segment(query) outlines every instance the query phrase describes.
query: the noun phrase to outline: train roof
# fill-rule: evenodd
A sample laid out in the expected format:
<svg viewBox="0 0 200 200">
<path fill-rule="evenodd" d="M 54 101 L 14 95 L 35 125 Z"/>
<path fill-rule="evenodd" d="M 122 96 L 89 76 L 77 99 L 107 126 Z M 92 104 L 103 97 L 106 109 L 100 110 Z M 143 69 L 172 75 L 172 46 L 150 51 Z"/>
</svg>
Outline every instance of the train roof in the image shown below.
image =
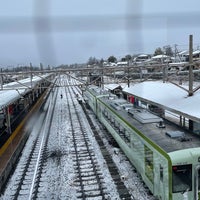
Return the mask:
<svg viewBox="0 0 200 200">
<path fill-rule="evenodd" d="M 0 91 L 0 97 L 1 95 L 0 102 L 0 109 L 2 109 L 8 105 L 12 104 L 14 102 L 18 99 L 24 94 L 25 90 L 26 89 L 22 89 L 20 90 L 6 90 Z"/>
<path fill-rule="evenodd" d="M 31 79 L 29 78 L 24 78 L 26 79 L 22 79 L 18 81 L 11 82 L 2 86 L 4 87 L 2 88 L 7 89 L 11 88 L 14 89 L 28 89 L 26 88 L 31 87 Z M 45 75 L 37 76 L 33 76 L 32 79 L 32 86 L 34 86 L 39 82 L 42 80 L 46 79 L 49 75 L 50 77 L 50 74 L 43 74 Z"/>
<path fill-rule="evenodd" d="M 193 148 L 200 147 L 200 139 L 198 135 L 192 134 L 187 131 L 180 128 L 180 127 L 162 119 L 150 113 L 148 115 L 148 111 L 144 110 L 144 113 L 141 109 L 135 108 L 132 109 L 134 113 L 129 114 L 128 112 L 123 109 L 117 111 L 111 106 L 112 100 L 107 98 L 102 97 L 101 100 L 102 101 L 111 109 L 118 115 L 120 115 L 120 119 L 122 117 L 125 121 L 138 130 L 147 138 L 154 142 L 157 146 L 161 147 L 164 151 L 168 153 L 172 152 L 189 148 Z M 161 127 L 159 122 L 162 122 Z"/>
<path fill-rule="evenodd" d="M 130 94 L 143 100 L 149 103 L 151 103 L 178 114 L 184 116 L 197 122 L 200 122 L 200 109 L 199 105 L 200 99 L 200 90 L 196 91 L 193 96 L 188 96 L 188 92 L 187 91 L 182 89 L 171 83 L 164 83 L 160 81 L 148 81 L 146 82 L 138 83 L 131 86 L 130 87 L 126 86 L 123 90 L 123 92 Z"/>
<path fill-rule="evenodd" d="M 113 83 L 114 84 L 105 84 L 104 87 L 109 90 L 113 90 L 119 88 L 121 88 L 121 85 Z"/>
<path fill-rule="evenodd" d="M 29 91 L 31 90 L 31 83 L 30 78 L 26 78 L 18 81 L 13 82 L 3 85 L 3 90 L 0 91 L 0 97 L 1 95 L 0 102 L 0 109 L 2 109 L 7 106 L 13 103 L 18 99 L 19 99 Z M 43 75 L 41 76 L 34 76 L 32 79 L 32 87 L 33 87 L 39 82 L 44 79 L 48 77 L 50 75 Z"/>
<path fill-rule="evenodd" d="M 111 96 L 116 97 L 116 95 L 110 93 L 110 92 L 99 87 L 94 85 L 90 85 L 89 87 L 88 85 L 88 89 L 94 96 L 98 97 L 109 96 L 107 95 Z"/>
</svg>

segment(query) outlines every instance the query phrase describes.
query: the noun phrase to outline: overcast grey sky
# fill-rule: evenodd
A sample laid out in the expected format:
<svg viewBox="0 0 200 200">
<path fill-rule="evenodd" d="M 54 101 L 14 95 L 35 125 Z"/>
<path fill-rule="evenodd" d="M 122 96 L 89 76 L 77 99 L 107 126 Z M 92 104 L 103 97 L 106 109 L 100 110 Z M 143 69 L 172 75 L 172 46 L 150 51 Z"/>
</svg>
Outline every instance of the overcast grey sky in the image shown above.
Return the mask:
<svg viewBox="0 0 200 200">
<path fill-rule="evenodd" d="M 191 33 L 194 37 L 194 48 L 197 48 L 200 43 L 200 24 L 199 20 L 200 16 L 200 0 L 178 0 L 174 1 L 154 0 L 103 0 L 99 1 L 95 0 L 75 0 L 71 1 L 65 0 L 20 0 L 16 1 L 10 0 L 6 0 L 1 3 L 0 12 L 0 44 L 1 48 L 0 61 L 1 67 L 23 65 L 29 65 L 30 62 L 37 66 L 41 61 L 46 67 L 48 64 L 54 66 L 62 64 L 81 63 L 87 62 L 90 56 L 106 59 L 111 55 L 120 58 L 128 54 L 145 53 L 153 53 L 157 47 L 162 47 L 166 45 L 173 45 L 177 44 L 179 50 L 188 49 L 188 38 Z"/>
</svg>

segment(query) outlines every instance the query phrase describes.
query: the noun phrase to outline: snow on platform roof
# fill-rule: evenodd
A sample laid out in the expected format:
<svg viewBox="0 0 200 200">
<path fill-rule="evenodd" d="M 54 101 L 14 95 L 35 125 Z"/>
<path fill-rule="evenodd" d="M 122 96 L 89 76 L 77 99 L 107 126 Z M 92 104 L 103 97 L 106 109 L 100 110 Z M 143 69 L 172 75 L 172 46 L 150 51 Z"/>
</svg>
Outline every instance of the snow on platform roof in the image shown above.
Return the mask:
<svg viewBox="0 0 200 200">
<path fill-rule="evenodd" d="M 31 80 L 30 78 L 26 78 L 18 81 L 12 82 L 11 82 L 2 86 L 6 89 L 11 87 L 14 88 L 23 88 L 23 89 L 31 86 Z M 50 75 L 48 74 L 44 74 L 46 75 L 37 76 L 33 76 L 32 79 L 32 86 L 34 87 L 37 83 L 46 78 Z"/>
<path fill-rule="evenodd" d="M 128 86 L 123 89 L 123 92 L 125 92 L 132 95 L 142 99 L 151 103 L 159 105 L 164 108 L 171 111 L 179 114 L 194 120 L 195 121 L 200 122 L 200 104 L 199 106 L 200 99 L 200 91 L 196 91 L 193 96 L 188 96 L 188 92 L 178 87 L 171 83 L 164 83 L 160 81 L 149 81 L 147 82 L 138 83 L 132 86 L 128 87 Z"/>
<path fill-rule="evenodd" d="M 12 104 L 13 103 L 18 99 L 22 97 L 24 94 L 30 90 L 31 83 L 30 78 L 25 78 L 27 79 L 23 79 L 17 82 L 13 82 L 3 85 L 3 87 L 4 89 L 0 91 L 0 109 L 2 109 L 8 105 Z M 35 76 L 32 79 L 32 86 L 34 87 L 38 82 L 44 78 L 48 77 L 50 75 L 42 75 L 41 77 Z"/>
<path fill-rule="evenodd" d="M 7 91 L 9 90 L 3 91 L 5 90 L 1 91 L 0 92 L 0 97 L 1 95 L 0 102 L 0 109 L 2 109 L 8 105 L 12 104 L 14 102 L 21 97 L 21 96 L 25 91 L 25 89 L 22 89 L 18 90 L 11 90 Z"/>
</svg>

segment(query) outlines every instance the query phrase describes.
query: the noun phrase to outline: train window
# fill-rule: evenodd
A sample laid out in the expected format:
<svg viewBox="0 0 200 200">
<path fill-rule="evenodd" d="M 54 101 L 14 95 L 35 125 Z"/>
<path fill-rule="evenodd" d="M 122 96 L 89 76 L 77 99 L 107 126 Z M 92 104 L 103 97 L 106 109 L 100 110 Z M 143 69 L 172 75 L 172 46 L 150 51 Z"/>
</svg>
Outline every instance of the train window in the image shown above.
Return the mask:
<svg viewBox="0 0 200 200">
<path fill-rule="evenodd" d="M 0 110 L 0 128 L 3 128 L 4 127 L 5 117 L 3 110 Z"/>
<path fill-rule="evenodd" d="M 173 193 L 189 191 L 191 191 L 192 187 L 192 166 L 190 163 L 189 165 L 185 165 L 173 166 L 172 169 L 172 185 Z"/>
<path fill-rule="evenodd" d="M 0 118 L 4 118 L 4 111 L 2 110 L 0 110 Z"/>
<path fill-rule="evenodd" d="M 154 175 L 153 170 L 154 166 L 153 159 L 153 152 L 150 148 L 145 145 L 144 147 L 145 153 L 145 173 L 146 175 L 153 184 Z"/>
<path fill-rule="evenodd" d="M 160 180 L 163 181 L 163 168 L 160 164 Z"/>
</svg>

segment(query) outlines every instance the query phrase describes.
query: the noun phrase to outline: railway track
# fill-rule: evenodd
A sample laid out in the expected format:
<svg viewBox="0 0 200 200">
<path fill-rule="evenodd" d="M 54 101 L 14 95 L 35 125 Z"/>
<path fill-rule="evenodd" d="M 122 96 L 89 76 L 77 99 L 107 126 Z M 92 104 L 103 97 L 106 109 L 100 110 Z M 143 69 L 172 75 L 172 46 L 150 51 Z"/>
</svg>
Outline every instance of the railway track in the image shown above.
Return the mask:
<svg viewBox="0 0 200 200">
<path fill-rule="evenodd" d="M 98 133 L 97 129 L 96 128 L 91 119 L 87 113 L 87 111 L 84 105 L 82 103 L 82 107 L 86 115 L 88 121 L 94 133 L 95 138 L 99 145 L 103 156 L 106 162 L 111 175 L 115 184 L 117 188 L 118 194 L 119 192 L 120 199 L 124 199 L 129 200 L 134 199 L 130 194 L 128 190 L 124 184 L 124 183 L 122 180 L 117 167 L 112 158 L 109 152 L 105 146 L 103 142 L 103 141 Z"/>
<path fill-rule="evenodd" d="M 40 122 L 36 124 L 37 130 L 35 129 L 34 139 L 33 137 L 30 145 L 29 143 L 29 151 L 24 152 L 24 155 L 20 159 L 16 168 L 14 175 L 10 181 L 14 181 L 14 188 L 13 185 L 9 188 L 9 192 L 7 192 L 4 199 L 11 199 L 15 200 L 20 199 L 36 199 L 41 180 L 42 172 L 48 154 L 47 151 L 48 135 L 52 118 L 52 114 L 54 111 L 55 103 L 49 100 L 43 110 L 40 114 L 38 122 Z"/>
<path fill-rule="evenodd" d="M 141 179 L 140 175 L 139 175 L 134 167 L 129 168 L 131 165 L 122 151 L 120 154 L 122 154 L 122 158 L 124 161 L 129 163 L 126 170 L 131 170 L 127 173 L 133 178 L 130 180 L 123 180 L 126 179 L 126 175 L 124 176 L 124 170 L 120 169 L 119 164 L 116 160 L 117 159 L 113 159 L 112 152 L 110 148 L 116 147 L 117 154 L 119 153 L 117 149 L 119 148 L 118 144 L 117 143 L 108 131 L 99 124 L 98 126 L 96 120 L 92 117 L 90 112 L 84 102 L 81 101 L 80 103 L 88 122 L 89 123 L 94 135 L 95 139 L 97 142 L 107 165 L 109 171 L 116 186 L 120 199 L 133 199 L 131 200 L 138 199 L 149 199 L 154 200 L 157 198 L 154 198 L 147 187 L 146 187 Z M 78 90 L 81 97 L 80 87 Z M 105 144 L 109 142 L 109 145 Z M 121 136 L 124 137 L 124 135 Z"/>
<path fill-rule="evenodd" d="M 76 197 L 79 199 L 105 199 L 107 198 L 107 194 L 104 179 L 99 165 L 92 146 L 87 134 L 87 130 L 84 128 L 83 121 L 82 121 L 76 106 L 74 102 L 73 103 L 73 108 L 68 105 L 69 114 L 70 118 L 71 130 L 73 138 L 73 145 L 74 151 L 72 152 L 75 170 L 77 175 L 76 183 L 77 191 L 78 196 Z M 73 99 L 74 93 L 70 88 L 64 88 L 66 89 L 66 93 L 68 96 L 68 101 L 70 97 L 72 99 Z M 77 130 L 77 124 L 78 124 L 80 131 L 76 132 L 75 129 Z"/>
<path fill-rule="evenodd" d="M 30 135 L 30 141 L 28 141 L 27 147 L 19 161 L 15 172 L 10 180 L 11 184 L 6 191 L 4 195 L 0 197 L 1 200 L 14 199 L 68 199 L 73 200 L 80 199 L 87 200 L 120 199 L 132 200 L 137 199 L 128 190 L 123 181 L 117 166 L 113 160 L 110 153 L 97 130 L 94 122 L 90 117 L 84 105 L 78 103 L 76 95 L 81 93 L 80 89 L 74 86 L 64 87 L 68 84 L 68 79 L 64 78 L 59 83 L 61 87 L 56 87 L 49 96 L 48 103 L 46 103 L 38 118 L 38 124 L 35 124 L 34 133 Z M 70 84 L 74 81 L 70 79 Z"/>
<path fill-rule="evenodd" d="M 132 195 L 131 195 L 126 187 L 123 182 L 123 180 L 122 180 L 117 167 L 112 158 L 109 152 L 106 148 L 103 142 L 90 117 L 89 116 L 85 106 L 81 103 L 81 106 L 88 121 L 93 132 L 95 138 L 100 148 L 102 154 L 108 167 L 108 169 L 115 184 L 119 195 L 120 199 L 132 200 L 134 199 Z M 74 88 L 72 86 L 72 90 L 75 95 L 76 93 L 76 92 Z M 103 197 L 105 196 L 101 196 Z M 104 199 L 106 198 L 102 198 Z M 80 92 L 79 93 L 80 95 Z"/>
<path fill-rule="evenodd" d="M 102 166 L 99 165 L 98 157 L 94 151 L 92 142 L 87 133 L 87 129 L 84 123 L 83 117 L 80 112 L 81 106 L 78 111 L 77 104 L 79 105 L 70 88 L 64 88 L 66 89 L 60 88 L 56 88 L 49 96 L 49 104 L 44 106 L 43 111 L 38 118 L 38 124 L 35 124 L 34 133 L 31 133 L 21 157 L 13 174 L 6 187 L 4 194 L 0 196 L 0 200 L 15 199 L 74 199 L 108 199 L 110 194 L 111 187 L 108 189 L 104 180 L 105 171 L 102 174 Z M 61 92 L 66 99 L 59 98 Z M 44 111 L 48 109 L 48 113 Z"/>
</svg>

